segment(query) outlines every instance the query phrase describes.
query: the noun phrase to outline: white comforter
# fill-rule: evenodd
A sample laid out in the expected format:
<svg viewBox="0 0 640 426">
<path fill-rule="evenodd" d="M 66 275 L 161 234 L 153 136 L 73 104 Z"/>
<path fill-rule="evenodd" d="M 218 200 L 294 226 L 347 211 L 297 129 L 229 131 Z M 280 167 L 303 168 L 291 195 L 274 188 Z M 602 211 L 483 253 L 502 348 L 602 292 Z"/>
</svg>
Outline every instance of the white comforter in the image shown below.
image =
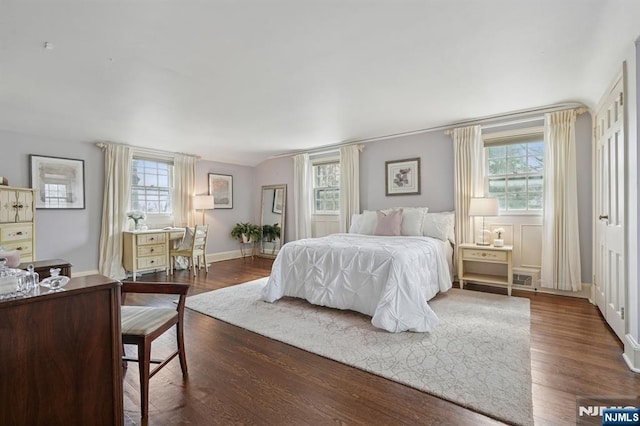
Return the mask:
<svg viewBox="0 0 640 426">
<path fill-rule="evenodd" d="M 438 318 L 426 302 L 440 291 L 447 291 L 452 285 L 450 270 L 447 262 L 445 245 L 450 243 L 427 237 L 386 237 L 352 234 L 335 234 L 327 237 L 294 241 L 283 246 L 274 262 L 270 278 L 261 295 L 262 300 L 273 302 L 284 296 L 303 298 L 313 304 L 357 311 L 372 316 L 372 325 L 391 332 L 411 331 L 430 332 L 438 322 Z"/>
</svg>

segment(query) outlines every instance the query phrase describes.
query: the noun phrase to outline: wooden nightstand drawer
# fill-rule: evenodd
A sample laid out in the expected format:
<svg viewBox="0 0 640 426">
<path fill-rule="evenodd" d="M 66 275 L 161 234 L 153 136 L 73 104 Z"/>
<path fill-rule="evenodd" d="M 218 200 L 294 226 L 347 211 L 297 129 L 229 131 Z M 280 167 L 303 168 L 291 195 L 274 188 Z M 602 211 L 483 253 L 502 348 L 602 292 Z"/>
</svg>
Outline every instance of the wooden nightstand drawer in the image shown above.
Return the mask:
<svg viewBox="0 0 640 426">
<path fill-rule="evenodd" d="M 151 256 L 137 259 L 137 269 L 140 270 L 147 268 L 163 268 L 167 266 L 166 261 L 166 255 L 159 255 L 157 256 Z"/>
<path fill-rule="evenodd" d="M 155 245 L 145 245 L 137 247 L 137 253 L 138 257 L 150 256 L 155 255 L 163 254 L 165 251 L 165 244 L 157 244 Z"/>
<path fill-rule="evenodd" d="M 143 234 L 137 235 L 137 245 L 163 244 L 166 240 L 166 233 L 153 233 L 149 234 Z"/>
<path fill-rule="evenodd" d="M 467 260 L 475 260 L 492 261 L 507 262 L 507 253 L 503 251 L 498 251 L 475 249 L 463 249 L 463 258 Z"/>
</svg>

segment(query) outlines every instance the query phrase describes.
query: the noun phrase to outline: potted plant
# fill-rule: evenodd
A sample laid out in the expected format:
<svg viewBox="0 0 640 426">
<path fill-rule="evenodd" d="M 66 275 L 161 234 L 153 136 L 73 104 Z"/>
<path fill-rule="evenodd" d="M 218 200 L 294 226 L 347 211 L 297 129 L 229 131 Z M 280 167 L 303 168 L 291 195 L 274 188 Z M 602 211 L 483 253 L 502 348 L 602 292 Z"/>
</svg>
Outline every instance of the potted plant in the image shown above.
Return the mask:
<svg viewBox="0 0 640 426">
<path fill-rule="evenodd" d="M 233 238 L 237 239 L 246 244 L 246 243 L 259 241 L 261 234 L 261 230 L 260 226 L 247 222 L 243 223 L 237 223 L 232 230 L 230 234 Z"/>
</svg>

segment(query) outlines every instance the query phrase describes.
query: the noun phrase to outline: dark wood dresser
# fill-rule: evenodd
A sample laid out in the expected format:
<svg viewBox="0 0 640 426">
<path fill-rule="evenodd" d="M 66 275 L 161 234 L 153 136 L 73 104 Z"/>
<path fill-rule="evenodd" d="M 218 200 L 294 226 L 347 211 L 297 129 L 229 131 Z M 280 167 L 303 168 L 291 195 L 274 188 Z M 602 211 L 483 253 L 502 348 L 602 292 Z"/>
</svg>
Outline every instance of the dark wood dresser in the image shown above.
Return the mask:
<svg viewBox="0 0 640 426">
<path fill-rule="evenodd" d="M 72 278 L 63 291 L 52 293 L 40 287 L 40 294 L 18 299 L 0 301 L 0 399 L 0 425 L 123 425 L 123 400 L 120 319 L 120 283 L 100 275 Z"/>
<path fill-rule="evenodd" d="M 38 273 L 40 280 L 51 276 L 50 271 L 51 268 L 60 268 L 60 275 L 71 277 L 71 263 L 67 261 L 59 259 L 53 259 L 49 260 L 44 260 L 31 262 L 27 262 L 21 263 L 18 267 L 18 269 L 26 270 L 30 263 L 34 266 L 34 271 Z"/>
</svg>

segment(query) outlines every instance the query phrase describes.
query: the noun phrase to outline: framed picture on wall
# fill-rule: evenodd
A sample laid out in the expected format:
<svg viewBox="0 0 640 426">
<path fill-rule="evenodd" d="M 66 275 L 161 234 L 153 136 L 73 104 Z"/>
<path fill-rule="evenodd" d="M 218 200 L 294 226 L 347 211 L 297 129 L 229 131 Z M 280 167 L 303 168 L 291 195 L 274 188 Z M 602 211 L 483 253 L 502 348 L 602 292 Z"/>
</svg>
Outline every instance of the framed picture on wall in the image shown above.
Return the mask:
<svg viewBox="0 0 640 426">
<path fill-rule="evenodd" d="M 411 158 L 402 160 L 386 161 L 385 166 L 386 195 L 416 195 L 420 194 L 420 158 Z"/>
<path fill-rule="evenodd" d="M 34 155 L 30 155 L 30 187 L 36 190 L 35 208 L 40 209 L 85 209 L 84 170 L 84 160 Z"/>
<path fill-rule="evenodd" d="M 229 175 L 208 173 L 209 187 L 209 195 L 213 195 L 215 209 L 229 209 L 233 208 L 233 176 Z"/>
</svg>

